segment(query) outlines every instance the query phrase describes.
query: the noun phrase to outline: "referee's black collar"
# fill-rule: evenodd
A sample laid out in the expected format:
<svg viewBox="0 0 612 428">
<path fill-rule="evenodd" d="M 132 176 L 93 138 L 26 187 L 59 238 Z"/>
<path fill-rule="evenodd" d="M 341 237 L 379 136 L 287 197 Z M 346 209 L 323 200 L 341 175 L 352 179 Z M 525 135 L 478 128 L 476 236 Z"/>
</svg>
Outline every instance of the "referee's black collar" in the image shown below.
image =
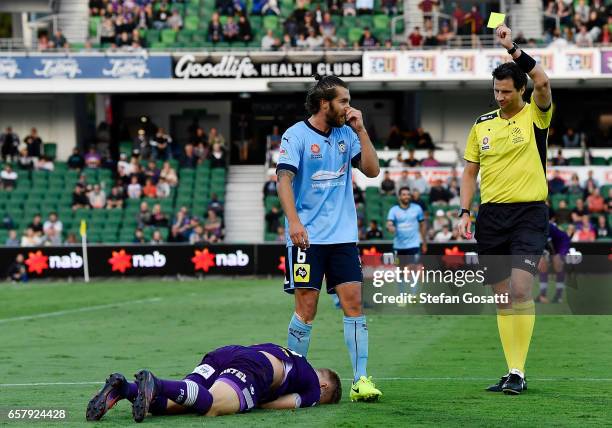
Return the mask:
<svg viewBox="0 0 612 428">
<path fill-rule="evenodd" d="M 306 125 L 308 127 L 313 131 L 322 136 L 328 139 L 331 134 L 333 129 L 331 126 L 328 132 L 326 133 L 314 127 L 308 120 L 309 119 L 305 119 L 304 122 Z"/>
</svg>

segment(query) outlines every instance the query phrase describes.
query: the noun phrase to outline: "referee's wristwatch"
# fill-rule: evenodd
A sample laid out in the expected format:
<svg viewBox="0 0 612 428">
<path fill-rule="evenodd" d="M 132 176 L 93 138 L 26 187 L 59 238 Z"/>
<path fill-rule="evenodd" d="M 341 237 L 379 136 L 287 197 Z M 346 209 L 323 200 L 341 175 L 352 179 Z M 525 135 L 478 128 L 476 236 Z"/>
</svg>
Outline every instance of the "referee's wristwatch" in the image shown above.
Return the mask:
<svg viewBox="0 0 612 428">
<path fill-rule="evenodd" d="M 463 214 L 467 213 L 469 217 L 470 213 L 471 214 L 469 209 L 462 208 L 459 213 L 458 217 L 460 218 L 464 215 Z"/>
<path fill-rule="evenodd" d="M 519 48 L 519 46 L 515 43 L 514 42 L 512 48 L 507 50 L 507 53 L 511 55 L 515 53 Z"/>
</svg>

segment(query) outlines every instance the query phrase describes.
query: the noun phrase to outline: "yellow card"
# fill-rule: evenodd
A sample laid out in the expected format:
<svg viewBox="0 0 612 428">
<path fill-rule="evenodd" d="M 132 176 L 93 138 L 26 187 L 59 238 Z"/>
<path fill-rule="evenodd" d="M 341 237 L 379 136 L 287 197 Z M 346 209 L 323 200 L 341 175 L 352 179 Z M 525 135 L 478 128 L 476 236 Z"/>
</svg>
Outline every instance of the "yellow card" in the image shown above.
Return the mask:
<svg viewBox="0 0 612 428">
<path fill-rule="evenodd" d="M 489 28 L 495 29 L 496 28 L 504 22 L 505 18 L 506 15 L 501 13 L 491 12 L 489 20 L 487 26 Z"/>
</svg>

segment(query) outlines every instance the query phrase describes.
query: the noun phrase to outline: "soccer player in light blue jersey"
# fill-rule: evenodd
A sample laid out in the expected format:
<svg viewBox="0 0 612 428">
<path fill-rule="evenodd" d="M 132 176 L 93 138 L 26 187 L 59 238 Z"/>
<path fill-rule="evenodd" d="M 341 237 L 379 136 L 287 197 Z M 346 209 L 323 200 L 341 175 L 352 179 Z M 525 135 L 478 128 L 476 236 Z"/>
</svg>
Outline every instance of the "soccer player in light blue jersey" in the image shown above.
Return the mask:
<svg viewBox="0 0 612 428">
<path fill-rule="evenodd" d="M 279 161 L 277 165 L 278 193 L 285 214 L 287 245 L 285 291 L 295 295 L 295 312 L 290 322 L 288 332 L 288 348 L 302 355 L 307 356 L 313 322 L 316 314 L 319 293 L 325 275 L 328 294 L 338 294 L 344 314 L 344 336 L 354 372 L 354 381 L 350 394 L 351 401 L 377 401 L 382 394 L 367 375 L 368 345 L 368 329 L 362 310 L 361 289 L 362 273 L 357 244 L 358 239 L 357 218 L 352 188 L 352 167 L 358 168 L 368 177 L 376 177 L 380 172 L 377 154 L 365 128 L 361 112 L 350 106 L 350 94 L 347 86 L 338 76 L 317 76 L 317 82 L 308 92 L 305 106 L 311 117 L 288 128 L 282 137 Z"/>
<path fill-rule="evenodd" d="M 389 211 L 387 218 L 387 229 L 394 235 L 393 248 L 397 258 L 402 259 L 402 256 L 410 256 L 409 258 L 412 263 L 417 263 L 419 254 L 427 252 L 426 233 L 426 226 L 422 209 L 419 205 L 411 203 L 411 195 L 409 187 L 403 187 L 399 190 L 398 197 L 399 204 L 392 207 Z"/>
</svg>

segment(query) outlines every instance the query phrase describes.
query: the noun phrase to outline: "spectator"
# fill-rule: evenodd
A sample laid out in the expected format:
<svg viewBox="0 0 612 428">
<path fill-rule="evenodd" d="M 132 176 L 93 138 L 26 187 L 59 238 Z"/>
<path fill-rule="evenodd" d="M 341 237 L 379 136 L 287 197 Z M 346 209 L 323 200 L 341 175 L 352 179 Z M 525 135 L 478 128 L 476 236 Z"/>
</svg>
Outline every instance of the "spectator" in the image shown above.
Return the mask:
<svg viewBox="0 0 612 428">
<path fill-rule="evenodd" d="M 42 241 L 40 236 L 36 234 L 32 228 L 28 227 L 25 231 L 24 234 L 21 239 L 21 247 L 34 247 L 40 245 Z"/>
<path fill-rule="evenodd" d="M 374 4 L 374 0 L 356 0 L 356 4 L 357 14 L 360 15 L 371 15 L 373 12 Z"/>
<path fill-rule="evenodd" d="M 451 29 L 448 22 L 444 21 L 442 25 L 440 30 L 437 36 L 438 42 L 439 45 L 444 46 L 449 46 L 451 42 L 455 36 L 455 34 Z"/>
<path fill-rule="evenodd" d="M 165 161 L 171 158 L 171 145 L 173 140 L 170 135 L 166 133 L 165 129 L 160 127 L 157 131 L 154 138 L 149 142 L 152 149 L 152 155 L 154 159 L 163 160 Z"/>
<path fill-rule="evenodd" d="M 47 233 L 44 234 L 41 238 L 41 244 L 47 246 L 60 246 L 62 243 L 61 234 L 59 234 L 54 230 L 56 229 L 49 229 Z"/>
<path fill-rule="evenodd" d="M 396 187 L 398 190 L 399 194 L 399 190 L 405 187 L 410 188 L 411 181 L 408 175 L 408 171 L 406 169 L 402 170 L 400 178 L 397 182 Z"/>
<path fill-rule="evenodd" d="M 365 200 L 363 192 L 359 187 L 355 181 L 353 181 L 352 185 L 354 200 L 355 204 L 358 209 L 364 205 L 365 204 Z"/>
<path fill-rule="evenodd" d="M 107 209 L 116 209 L 114 208 L 122 209 L 125 197 L 124 195 L 124 191 L 122 186 L 115 186 L 110 190 L 112 191 L 107 199 L 106 206 Z"/>
<path fill-rule="evenodd" d="M 343 16 L 356 16 L 356 9 L 355 0 L 348 0 L 344 1 L 342 6 L 343 12 Z"/>
<path fill-rule="evenodd" d="M 421 198 L 421 193 L 420 191 L 413 188 L 412 191 L 412 203 L 414 203 L 419 206 L 420 206 L 423 211 L 427 216 L 427 205 Z"/>
<path fill-rule="evenodd" d="M 566 233 L 570 238 L 570 240 L 574 241 L 573 240 L 573 238 L 576 232 L 576 228 L 574 224 L 573 223 L 569 223 L 565 231 Z"/>
<path fill-rule="evenodd" d="M 215 143 L 212 147 L 212 151 L 209 156 L 209 158 L 211 161 L 211 168 L 225 168 L 226 166 L 225 154 L 219 143 Z"/>
<path fill-rule="evenodd" d="M 394 124 L 391 126 L 389 134 L 387 138 L 386 146 L 390 149 L 398 149 L 402 147 L 403 141 L 403 137 L 398 126 Z"/>
<path fill-rule="evenodd" d="M 0 142 L 2 143 L 2 147 L 1 152 L 3 161 L 7 162 L 8 158 L 12 162 L 17 154 L 18 153 L 19 139 L 16 133 L 15 134 L 10 126 L 6 128 L 6 131 L 0 137 Z"/>
<path fill-rule="evenodd" d="M 216 214 L 214 210 L 208 210 L 208 216 L 206 222 L 205 220 L 204 228 L 207 237 L 207 241 L 214 243 L 215 242 L 220 242 L 223 236 L 222 231 L 222 223 L 220 218 Z"/>
<path fill-rule="evenodd" d="M 604 212 L 606 207 L 604 199 L 601 195 L 599 188 L 595 187 L 592 193 L 588 196 L 586 200 L 589 212 L 595 214 Z"/>
<path fill-rule="evenodd" d="M 435 7 L 439 6 L 439 1 L 437 0 L 421 0 L 417 5 L 419 9 L 423 12 L 423 15 L 424 19 L 431 19 L 431 15 L 433 12 Z"/>
<path fill-rule="evenodd" d="M 160 230 L 155 230 L 153 231 L 152 236 L 150 242 L 152 244 L 162 244 L 164 241 Z"/>
<path fill-rule="evenodd" d="M 42 236 L 44 232 L 42 220 L 42 218 L 40 214 L 35 214 L 32 221 L 28 226 L 28 228 L 31 228 L 38 237 Z"/>
<path fill-rule="evenodd" d="M 225 145 L 225 139 L 222 134 L 218 132 L 217 128 L 213 127 L 210 130 L 208 138 L 208 142 L 211 146 L 217 143 L 218 144 L 222 147 L 226 146 Z"/>
<path fill-rule="evenodd" d="M 143 228 L 152 224 L 152 215 L 147 202 L 143 200 L 140 204 L 139 210 L 136 216 L 138 225 L 139 228 Z"/>
<path fill-rule="evenodd" d="M 453 234 L 450 230 L 448 225 L 444 225 L 441 230 L 436 233 L 434 237 L 434 242 L 441 243 L 448 242 L 453 238 Z"/>
<path fill-rule="evenodd" d="M 397 4 L 397 0 L 382 0 L 382 9 L 384 13 L 390 16 L 396 15 L 398 12 Z"/>
<path fill-rule="evenodd" d="M 17 236 L 17 233 L 15 229 L 11 229 L 10 231 L 9 229 L 8 235 L 5 241 L 5 246 L 12 247 L 16 247 L 20 246 L 20 241 Z"/>
<path fill-rule="evenodd" d="M 189 240 L 190 244 L 194 244 L 202 242 L 207 242 L 207 239 L 206 234 L 202 225 L 197 225 L 189 236 Z"/>
<path fill-rule="evenodd" d="M 31 128 L 30 135 L 25 137 L 24 142 L 26 144 L 27 152 L 28 156 L 36 158 L 40 157 L 42 154 L 43 144 L 42 140 L 39 136 L 36 128 Z"/>
<path fill-rule="evenodd" d="M 577 199 L 575 202 L 576 206 L 575 207 L 572 211 L 571 218 L 572 216 L 572 222 L 577 224 L 581 223 L 584 218 L 588 218 L 589 212 L 587 207 L 585 207 L 584 202 L 582 199 Z"/>
<path fill-rule="evenodd" d="M 555 166 L 566 166 L 569 164 L 568 163 L 567 159 L 563 157 L 563 154 L 561 149 L 559 149 L 557 153 L 557 156 L 552 159 L 552 165 Z"/>
<path fill-rule="evenodd" d="M 155 184 L 159 179 L 160 171 L 157 167 L 155 162 L 153 161 L 149 161 L 146 168 L 144 172 L 145 179 L 151 179 L 152 183 Z"/>
<path fill-rule="evenodd" d="M 458 181 L 456 177 L 452 177 L 449 184 L 447 189 L 448 191 L 450 196 L 450 200 L 448 202 L 449 205 L 455 205 L 459 206 L 460 204 L 460 187 Z"/>
<path fill-rule="evenodd" d="M 564 180 L 561 178 L 560 173 L 557 169 L 553 173 L 553 178 L 548 182 L 549 192 L 551 194 L 557 194 L 564 193 L 566 192 L 566 188 Z"/>
<path fill-rule="evenodd" d="M 371 220 L 370 222 L 370 226 L 367 231 L 366 234 L 366 240 L 370 240 L 383 239 L 383 234 L 378 225 L 376 220 Z"/>
<path fill-rule="evenodd" d="M 567 193 L 571 195 L 583 195 L 585 190 L 580 184 L 578 175 L 574 173 L 571 178 L 570 184 L 567 189 Z"/>
<path fill-rule="evenodd" d="M 384 174 L 383 180 L 381 184 L 381 192 L 384 194 L 389 195 L 393 195 L 395 192 L 395 181 L 390 178 L 390 174 L 389 171 L 385 171 Z"/>
<path fill-rule="evenodd" d="M 169 219 L 166 214 L 162 212 L 160 204 L 155 204 L 152 210 L 150 215 L 148 224 L 157 227 L 167 227 L 169 224 Z"/>
<path fill-rule="evenodd" d="M 261 43 L 261 48 L 264 50 L 273 50 L 277 48 L 279 44 L 278 41 L 274 35 L 274 34 L 272 29 L 268 29 L 266 35 L 262 38 Z"/>
<path fill-rule="evenodd" d="M 597 218 L 597 226 L 595 231 L 596 233 L 596 239 L 608 239 L 611 237 L 612 233 L 609 228 L 607 224 L 606 217 L 603 215 L 599 215 Z"/>
<path fill-rule="evenodd" d="M 197 165 L 199 160 L 194 153 L 194 148 L 192 144 L 189 143 L 184 146 L 184 152 L 181 157 L 180 164 L 181 168 L 195 168 Z"/>
<path fill-rule="evenodd" d="M 264 199 L 268 196 L 277 196 L 277 185 L 276 176 L 272 174 L 268 176 L 268 180 L 264 185 L 263 191 L 263 195 Z"/>
<path fill-rule="evenodd" d="M 167 22 L 171 15 L 170 11 L 168 9 L 168 4 L 165 2 L 161 2 L 158 9 L 154 12 L 153 21 L 153 27 L 158 30 L 161 30 L 168 27 Z M 119 17 L 116 23 L 120 23 L 119 22 Z"/>
<path fill-rule="evenodd" d="M 591 35 L 587 30 L 587 29 L 586 25 L 580 25 L 578 34 L 576 34 L 575 39 L 575 43 L 577 47 L 584 47 L 584 48 L 593 46 L 593 38 L 592 40 Z"/>
<path fill-rule="evenodd" d="M 468 34 L 476 35 L 481 33 L 483 25 L 483 19 L 476 5 L 473 5 L 470 11 L 464 17 L 464 24 L 467 28 Z"/>
<path fill-rule="evenodd" d="M 580 147 L 580 138 L 579 134 L 575 133 L 573 128 L 569 127 L 566 131 L 564 135 L 562 136 L 563 146 L 566 147 L 570 148 L 575 147 Z"/>
<path fill-rule="evenodd" d="M 276 238 L 276 242 L 282 243 L 286 243 L 286 239 L 285 228 L 281 225 L 279 225 L 276 232 L 277 234 Z"/>
<path fill-rule="evenodd" d="M 208 35 L 208 41 L 215 43 L 223 41 L 223 28 L 219 18 L 219 13 L 215 12 L 212 15 L 211 20 L 209 24 L 207 33 Z"/>
<path fill-rule="evenodd" d="M 68 48 L 68 42 L 61 29 L 57 29 L 57 30 L 50 39 L 50 41 L 56 49 L 57 48 Z"/>
<path fill-rule="evenodd" d="M 419 48 L 423 45 L 424 39 L 421 33 L 420 34 L 420 29 L 417 25 L 409 35 L 408 38 L 409 46 L 412 48 Z"/>
<path fill-rule="evenodd" d="M 421 149 L 434 150 L 435 146 L 432 139 L 430 134 L 420 127 L 416 131 L 417 149 Z"/>
<path fill-rule="evenodd" d="M 323 44 L 323 39 L 320 35 L 316 33 L 315 29 L 311 27 L 308 31 L 309 31 L 308 36 L 306 39 L 307 48 L 315 50 L 321 48 Z"/>
<path fill-rule="evenodd" d="M 320 29 L 321 35 L 325 38 L 332 39 L 330 40 L 335 40 L 336 32 L 335 24 L 332 20 L 330 12 L 324 12 L 323 19 L 320 25 Z"/>
<path fill-rule="evenodd" d="M 372 34 L 370 29 L 369 27 L 365 27 L 362 35 L 359 40 L 359 46 L 362 47 L 368 48 L 377 46 L 378 42 L 377 38 Z"/>
<path fill-rule="evenodd" d="M 262 15 L 274 15 L 278 16 L 282 14 L 278 6 L 278 1 L 276 0 L 265 0 L 265 2 L 262 7 L 261 12 Z"/>
<path fill-rule="evenodd" d="M 528 44 L 528 40 L 525 37 L 523 31 L 519 31 L 517 34 L 517 35 L 514 40 L 514 44 L 515 43 L 519 45 L 524 45 Z"/>
<path fill-rule="evenodd" d="M 84 167 L 85 161 L 83 157 L 81 155 L 79 150 L 76 146 L 73 150 L 72 154 L 70 156 L 67 161 L 68 167 L 71 169 L 76 169 L 80 170 Z"/>
<path fill-rule="evenodd" d="M 421 164 L 419 160 L 415 158 L 415 150 L 411 147 L 408 151 L 408 158 L 404 159 L 403 161 L 404 165 L 405 165 L 409 167 L 417 167 Z"/>
<path fill-rule="evenodd" d="M 88 168 L 99 168 L 102 160 L 100 154 L 98 153 L 94 147 L 90 147 L 89 151 L 88 152 L 84 157 L 85 163 Z"/>
<path fill-rule="evenodd" d="M 51 172 L 54 170 L 54 165 L 52 161 L 47 157 L 45 156 L 41 156 L 36 163 L 36 170 Z"/>
<path fill-rule="evenodd" d="M 176 214 L 173 223 L 171 233 L 172 239 L 178 239 L 178 241 L 172 241 L 175 242 L 180 242 L 188 240 L 189 235 L 190 231 L 190 217 L 187 208 L 183 205 Z"/>
<path fill-rule="evenodd" d="M 7 274 L 11 281 L 16 282 L 27 282 L 28 280 L 27 268 L 24 262 L 24 257 L 22 253 L 17 254 L 15 261 L 10 265 Z"/>
<path fill-rule="evenodd" d="M 593 174 L 593 170 L 589 170 L 587 174 L 587 178 L 584 183 L 584 187 L 588 189 L 590 184 L 593 187 L 599 187 L 599 185 L 598 181 L 594 178 Z"/>
<path fill-rule="evenodd" d="M 574 4 L 574 11 L 576 19 L 576 21 L 583 22 L 581 23 L 586 23 L 589 19 L 590 14 L 590 10 L 589 6 L 585 3 L 585 0 L 578 0 L 577 4 Z"/>
<path fill-rule="evenodd" d="M 63 229 L 63 223 L 59 220 L 56 212 L 51 212 L 48 217 L 48 220 L 44 222 L 43 227 L 43 231 L 45 235 L 48 235 L 50 230 L 53 230 L 57 236 L 61 236 Z"/>
<path fill-rule="evenodd" d="M 239 16 L 238 26 L 239 30 L 238 36 L 240 41 L 246 42 L 250 42 L 252 39 L 252 28 L 250 22 L 244 14 Z"/>
<path fill-rule="evenodd" d="M 434 221 L 433 219 L 431 232 L 434 237 L 436 233 L 443 230 L 444 226 L 450 229 L 450 222 L 444 211 L 442 209 L 438 209 L 435 214 Z"/>
<path fill-rule="evenodd" d="M 88 193 L 89 202 L 92 208 L 96 209 L 100 209 L 106 207 L 106 195 L 99 184 L 94 184 L 92 191 Z"/>
<path fill-rule="evenodd" d="M 558 224 L 568 224 L 571 220 L 571 210 L 569 209 L 565 200 L 561 200 L 557 209 L 554 213 L 554 218 Z"/>
<path fill-rule="evenodd" d="M 438 37 L 434 35 L 431 29 L 427 29 L 425 33 L 424 41 L 423 42 L 423 46 L 426 47 L 430 48 L 437 47 L 439 43 L 438 38 Z"/>
<path fill-rule="evenodd" d="M 432 149 L 428 150 L 428 157 L 421 162 L 422 167 L 436 167 L 440 166 L 440 163 L 434 157 L 434 151 L 435 150 Z"/>
<path fill-rule="evenodd" d="M 88 198 L 84 191 L 84 187 L 78 183 L 74 189 L 72 196 L 72 210 L 81 209 L 89 209 L 90 207 L 89 199 Z"/>
<path fill-rule="evenodd" d="M 142 187 L 136 175 L 133 175 L 130 180 L 130 184 L 127 187 L 127 197 L 131 199 L 139 199 L 142 195 Z"/>
<path fill-rule="evenodd" d="M 182 29 L 183 25 L 183 20 L 178 10 L 174 9 L 171 16 L 167 19 L 166 24 L 167 27 L 172 29 L 175 31 L 179 31 Z"/>
<path fill-rule="evenodd" d="M 429 185 L 427 181 L 422 175 L 420 171 L 416 171 L 415 176 L 411 181 L 411 183 L 409 187 L 414 191 L 415 190 L 422 194 L 427 192 L 429 188 Z"/>
<path fill-rule="evenodd" d="M 5 164 L 4 168 L 0 174 L 0 181 L 2 189 L 7 190 L 13 190 L 16 186 L 17 181 L 18 177 L 18 173 L 13 170 L 11 164 Z"/>
<path fill-rule="evenodd" d="M 442 181 L 440 179 L 436 179 L 433 186 L 431 187 L 429 195 L 429 201 L 431 205 L 436 206 L 444 205 L 444 206 L 448 205 L 449 201 L 453 195 L 442 185 Z"/>
<path fill-rule="evenodd" d="M 589 216 L 583 216 L 580 226 L 572 238 L 572 242 L 590 242 L 595 241 L 596 235 L 594 230 L 590 222 Z"/>
<path fill-rule="evenodd" d="M 230 42 L 237 41 L 239 37 L 239 26 L 234 20 L 233 16 L 228 16 L 225 25 L 223 26 L 223 30 L 224 40 Z"/>
<path fill-rule="evenodd" d="M 165 161 L 160 172 L 160 179 L 164 179 L 171 187 L 175 187 L 178 183 L 178 178 L 176 172 L 172 167 L 169 162 Z"/>
<path fill-rule="evenodd" d="M 160 178 L 156 186 L 156 193 L 158 198 L 168 198 L 171 194 L 171 188 L 170 186 L 165 179 L 160 177 Z"/>
<path fill-rule="evenodd" d="M 115 24 L 111 18 L 104 18 L 101 23 L 99 31 L 100 39 L 100 43 L 104 45 L 115 43 L 117 35 L 115 31 Z"/>
<path fill-rule="evenodd" d="M 396 157 L 390 160 L 388 166 L 393 168 L 402 167 L 406 164 L 404 164 L 403 155 L 403 151 L 399 151 Z"/>
<path fill-rule="evenodd" d="M 222 202 L 218 200 L 218 195 L 215 193 L 211 193 L 211 198 L 208 204 L 207 209 L 207 210 L 211 210 L 215 212 L 217 216 L 222 217 L 223 215 L 224 209 L 223 204 Z"/>
<path fill-rule="evenodd" d="M 146 243 L 146 241 L 143 230 L 141 228 L 137 228 L 134 233 L 134 236 L 132 241 L 133 243 L 142 244 Z"/>
<path fill-rule="evenodd" d="M 270 233 L 274 233 L 277 229 L 280 224 L 280 219 L 282 215 L 280 211 L 277 206 L 272 206 L 271 210 L 265 215 L 266 227 L 266 231 Z"/>
<path fill-rule="evenodd" d="M 153 182 L 154 181 L 150 178 L 146 178 L 145 185 L 142 189 L 142 193 L 144 197 L 151 198 L 157 198 L 157 188 Z"/>
<path fill-rule="evenodd" d="M 34 158 L 33 158 L 29 156 L 26 148 L 24 148 L 20 150 L 18 159 L 17 160 L 17 165 L 20 170 L 24 170 L 28 171 L 33 169 L 34 167 Z"/>
</svg>

